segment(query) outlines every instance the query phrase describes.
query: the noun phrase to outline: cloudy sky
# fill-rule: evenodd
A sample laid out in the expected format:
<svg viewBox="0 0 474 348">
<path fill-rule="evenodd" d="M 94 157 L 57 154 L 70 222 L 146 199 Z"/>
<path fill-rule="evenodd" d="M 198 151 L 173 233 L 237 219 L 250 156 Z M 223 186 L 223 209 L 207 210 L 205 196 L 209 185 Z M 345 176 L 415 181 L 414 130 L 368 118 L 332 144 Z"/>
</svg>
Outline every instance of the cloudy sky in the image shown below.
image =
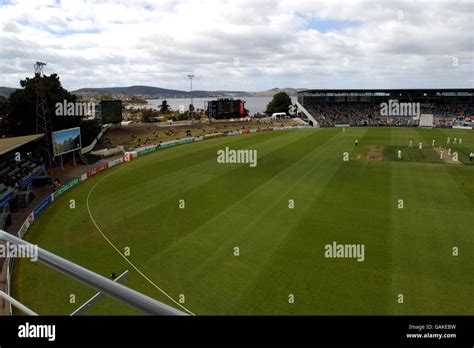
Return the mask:
<svg viewBox="0 0 474 348">
<path fill-rule="evenodd" d="M 474 87 L 474 1 L 364 1 L 331 2 L 287 0 L 170 0 L 151 1 L 39 0 L 32 1 L 0 0 L 0 86 L 18 87 L 20 79 L 33 75 L 33 63 L 38 60 L 47 62 L 46 73 L 58 73 L 65 88 L 143 85 L 189 90 L 188 74 L 195 74 L 193 89 L 218 90 L 222 89 L 258 91 L 278 87 L 333 88 Z"/>
</svg>

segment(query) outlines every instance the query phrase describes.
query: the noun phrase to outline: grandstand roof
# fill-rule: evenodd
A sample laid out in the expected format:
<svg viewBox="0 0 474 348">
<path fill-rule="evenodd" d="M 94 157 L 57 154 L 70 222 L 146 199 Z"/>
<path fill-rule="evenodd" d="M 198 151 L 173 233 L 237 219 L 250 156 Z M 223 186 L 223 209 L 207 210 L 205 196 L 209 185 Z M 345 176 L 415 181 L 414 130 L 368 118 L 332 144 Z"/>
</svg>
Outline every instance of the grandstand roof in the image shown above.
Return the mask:
<svg viewBox="0 0 474 348">
<path fill-rule="evenodd" d="M 28 135 L 24 136 L 14 137 L 0 139 L 0 155 L 3 155 L 11 151 L 28 143 L 39 139 L 43 137 L 45 135 L 43 134 L 34 134 L 32 135 Z"/>
<path fill-rule="evenodd" d="M 375 93 L 384 93 L 393 94 L 400 93 L 405 94 L 422 93 L 426 93 L 432 95 L 438 93 L 444 96 L 448 96 L 457 94 L 461 96 L 472 96 L 474 93 L 474 88 L 417 88 L 419 89 L 408 88 L 402 89 L 400 88 L 396 89 L 388 88 L 386 89 L 312 89 L 302 90 L 296 93 L 299 95 L 306 94 L 329 93 L 364 93 L 368 94 Z"/>
</svg>

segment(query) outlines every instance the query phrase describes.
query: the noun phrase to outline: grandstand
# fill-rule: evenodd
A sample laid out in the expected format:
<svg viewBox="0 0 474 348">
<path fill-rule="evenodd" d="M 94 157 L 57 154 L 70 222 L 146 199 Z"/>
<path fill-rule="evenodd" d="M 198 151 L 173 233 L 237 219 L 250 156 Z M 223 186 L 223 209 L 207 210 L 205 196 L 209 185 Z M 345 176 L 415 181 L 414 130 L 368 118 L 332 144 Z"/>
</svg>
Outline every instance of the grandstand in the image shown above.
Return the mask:
<svg viewBox="0 0 474 348">
<path fill-rule="evenodd" d="M 70 181 L 70 176 L 76 175 L 76 171 L 86 170 L 96 163 L 100 158 L 87 154 L 80 154 L 80 159 L 90 161 L 90 165 L 86 164 L 71 168 L 47 168 L 44 159 L 39 151 L 38 142 L 44 137 L 43 133 L 24 136 L 14 137 L 0 139 L 0 230 L 7 231 L 14 235 L 19 233 L 24 222 L 39 212 L 38 207 L 45 198 L 50 196 L 52 191 L 58 188 L 52 187 L 53 177 L 49 175 L 54 173 L 54 178 L 58 178 L 58 183 Z M 8 271 L 11 267 L 4 257 L 0 257 L 0 291 L 9 292 L 8 284 Z M 11 312 L 11 308 L 0 296 L 0 315 Z M 89 152 L 96 147 L 100 137 L 99 135 L 91 145 L 86 148 L 84 152 Z"/>
<path fill-rule="evenodd" d="M 458 125 L 463 126 L 472 125 L 474 121 L 474 89 L 373 89 L 369 90 L 355 89 L 337 90 L 307 90 L 298 92 L 297 104 L 300 109 L 305 111 L 314 119 L 313 124 L 323 127 L 332 127 L 338 125 L 361 126 L 419 126 L 419 117 L 403 115 L 397 116 L 384 116 L 381 112 L 381 104 L 391 101 L 402 103 L 420 103 L 420 114 L 433 115 L 433 127 L 446 128 Z"/>
<path fill-rule="evenodd" d="M 45 177 L 46 171 L 43 161 L 41 157 L 36 156 L 34 149 L 34 142 L 42 138 L 42 134 L 32 135 L 0 139 L 0 227 L 6 229 L 11 223 L 11 219 L 10 212 L 14 212 L 21 208 L 26 208 L 35 198 L 32 189 L 33 184 L 39 182 Z M 14 150 L 21 150 L 21 153 Z"/>
<path fill-rule="evenodd" d="M 11 215 L 17 212 L 21 215 L 25 215 L 28 210 L 27 207 L 34 201 L 36 197 L 32 189 L 34 184 L 46 183 L 46 169 L 42 158 L 36 155 L 35 144 L 45 135 L 41 134 L 34 134 L 25 136 L 13 137 L 0 139 L 0 230 L 16 230 L 17 226 L 14 223 L 14 219 Z M 5 259 L 0 257 L 0 291 L 5 288 L 4 269 Z M 4 309 L 3 301 L 0 301 L 0 314 Z"/>
</svg>

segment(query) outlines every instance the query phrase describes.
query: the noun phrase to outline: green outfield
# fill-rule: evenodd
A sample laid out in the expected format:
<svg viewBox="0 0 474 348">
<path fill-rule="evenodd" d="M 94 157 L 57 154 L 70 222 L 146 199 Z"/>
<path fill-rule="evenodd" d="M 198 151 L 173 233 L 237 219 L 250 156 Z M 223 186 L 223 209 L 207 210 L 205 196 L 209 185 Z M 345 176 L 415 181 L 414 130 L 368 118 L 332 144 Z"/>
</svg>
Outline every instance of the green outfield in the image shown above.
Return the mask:
<svg viewBox="0 0 474 348">
<path fill-rule="evenodd" d="M 341 315 L 354 314 L 474 314 L 474 162 L 469 162 L 468 153 L 474 150 L 474 132 L 465 130 L 398 128 L 333 128 L 329 129 L 296 129 L 213 139 L 158 151 L 100 173 L 63 195 L 36 220 L 25 237 L 29 241 L 106 276 L 131 270 L 125 285 L 177 307 L 158 287 L 195 314 Z M 69 314 L 96 292 L 40 264 L 20 260 L 14 267 L 13 296 L 41 314 Z M 257 149 L 258 163 L 254 169 L 247 164 L 218 164 L 216 152 L 227 147 L 234 149 Z M 364 245 L 365 255 L 362 263 L 353 258 L 329 258 L 325 256 L 325 245 L 334 243 Z M 133 310 L 111 299 L 103 299 L 87 314 L 138 314 Z M 431 146 L 433 139 L 444 148 L 457 152 L 461 163 L 447 163 Z M 121 253 L 130 250 L 129 263 L 106 241 L 90 218 Z M 446 145 L 447 136 L 462 138 L 462 144 Z M 75 199 L 76 209 L 70 209 L 70 199 Z M 349 162 L 343 161 L 344 151 L 349 153 Z M 397 159 L 398 150 L 402 150 L 402 160 Z M 411 139 L 415 147 L 407 148 Z M 423 150 L 417 147 L 422 140 Z"/>
</svg>

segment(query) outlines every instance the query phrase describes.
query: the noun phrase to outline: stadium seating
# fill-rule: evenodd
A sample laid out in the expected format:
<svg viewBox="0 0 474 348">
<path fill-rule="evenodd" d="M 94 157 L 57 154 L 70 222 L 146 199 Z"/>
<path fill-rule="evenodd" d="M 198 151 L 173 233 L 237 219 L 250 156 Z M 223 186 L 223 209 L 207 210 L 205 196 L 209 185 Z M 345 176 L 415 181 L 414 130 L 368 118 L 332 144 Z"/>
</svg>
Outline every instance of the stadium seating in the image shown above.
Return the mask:
<svg viewBox="0 0 474 348">
<path fill-rule="evenodd" d="M 418 121 L 410 117 L 404 117 L 382 116 L 380 110 L 380 104 L 367 102 L 318 102 L 310 99 L 304 106 L 319 123 L 321 127 L 333 127 L 337 125 L 349 125 L 353 127 L 360 126 L 400 126 L 407 127 L 418 126 Z M 421 103 L 421 114 L 433 114 L 433 127 L 448 128 L 459 124 L 458 117 L 463 118 L 468 118 L 474 114 L 474 109 L 473 105 L 466 103 L 452 104 L 443 104 L 435 105 Z"/>
<path fill-rule="evenodd" d="M 19 161 L 16 161 L 14 154 L 7 154 L 1 158 L 0 163 L 0 216 L 0 223 L 4 228 L 8 226 L 11 220 L 10 215 L 10 210 L 14 212 L 21 208 L 25 208 L 34 200 L 36 196 L 31 190 L 37 179 L 45 173 L 45 166 L 36 160 L 30 155 L 26 156 Z M 8 213 L 4 212 L 5 206 L 7 206 Z"/>
<path fill-rule="evenodd" d="M 25 190 L 30 183 L 32 183 L 37 176 L 44 172 L 44 166 L 37 163 L 31 158 L 24 158 L 20 161 L 15 161 L 14 155 L 12 154 L 3 157 L 1 162 L 0 169 L 0 183 L 18 190 Z"/>
</svg>

